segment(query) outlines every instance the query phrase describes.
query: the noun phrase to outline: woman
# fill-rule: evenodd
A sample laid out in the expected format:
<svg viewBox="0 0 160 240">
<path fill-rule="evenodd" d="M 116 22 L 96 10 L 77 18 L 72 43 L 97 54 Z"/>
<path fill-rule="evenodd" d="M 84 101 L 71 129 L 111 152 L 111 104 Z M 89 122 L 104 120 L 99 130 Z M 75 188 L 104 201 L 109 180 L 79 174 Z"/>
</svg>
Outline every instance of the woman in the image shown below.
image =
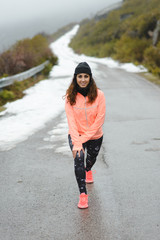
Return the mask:
<svg viewBox="0 0 160 240">
<path fill-rule="evenodd" d="M 81 62 L 75 69 L 74 77 L 69 87 L 66 92 L 66 96 L 65 109 L 67 117 L 69 129 L 69 136 L 68 134 L 70 148 L 71 148 L 74 160 L 75 173 L 80 193 L 80 196 L 78 206 L 80 208 L 88 208 L 88 197 L 86 187 L 86 183 L 92 183 L 93 181 L 92 171 L 91 170 L 96 161 L 96 158 L 99 152 L 102 143 L 103 137 L 102 126 L 104 122 L 105 116 L 105 98 L 103 92 L 97 88 L 96 84 L 93 78 L 90 66 L 85 62 Z M 84 162 L 84 150 L 87 149 L 86 164 Z"/>
</svg>

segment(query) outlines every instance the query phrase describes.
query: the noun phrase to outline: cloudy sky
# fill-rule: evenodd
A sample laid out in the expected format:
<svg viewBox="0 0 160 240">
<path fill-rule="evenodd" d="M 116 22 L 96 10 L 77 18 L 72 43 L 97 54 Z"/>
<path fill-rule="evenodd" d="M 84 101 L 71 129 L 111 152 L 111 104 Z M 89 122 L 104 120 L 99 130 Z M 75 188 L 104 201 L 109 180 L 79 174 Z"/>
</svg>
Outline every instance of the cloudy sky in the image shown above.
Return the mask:
<svg viewBox="0 0 160 240">
<path fill-rule="evenodd" d="M 91 17 L 98 11 L 110 5 L 122 1 L 120 0 L 0 0 L 0 40 L 1 46 L 6 44 L 9 39 L 18 39 L 22 37 L 30 36 L 42 31 L 49 33 L 53 33 L 59 28 L 71 22 L 75 21 L 79 21 L 87 17 Z"/>
</svg>

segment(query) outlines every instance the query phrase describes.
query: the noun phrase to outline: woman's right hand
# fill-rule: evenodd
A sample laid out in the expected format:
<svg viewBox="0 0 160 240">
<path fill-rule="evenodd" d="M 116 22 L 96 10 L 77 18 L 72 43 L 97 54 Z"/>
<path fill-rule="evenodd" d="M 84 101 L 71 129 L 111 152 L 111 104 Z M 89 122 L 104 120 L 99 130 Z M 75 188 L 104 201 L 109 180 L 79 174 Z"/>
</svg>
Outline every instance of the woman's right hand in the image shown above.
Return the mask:
<svg viewBox="0 0 160 240">
<path fill-rule="evenodd" d="M 78 151 L 78 155 L 80 158 L 80 153 L 82 150 L 84 154 L 84 149 L 83 148 L 80 150 L 72 150 L 73 157 L 75 160 L 76 156 L 76 155 Z"/>
</svg>

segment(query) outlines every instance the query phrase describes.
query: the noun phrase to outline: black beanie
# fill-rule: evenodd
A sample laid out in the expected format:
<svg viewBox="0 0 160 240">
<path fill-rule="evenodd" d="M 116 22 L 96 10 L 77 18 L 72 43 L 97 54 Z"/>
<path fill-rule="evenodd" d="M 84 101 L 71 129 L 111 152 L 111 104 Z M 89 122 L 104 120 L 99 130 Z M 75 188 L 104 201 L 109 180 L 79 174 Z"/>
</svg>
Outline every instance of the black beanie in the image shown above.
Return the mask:
<svg viewBox="0 0 160 240">
<path fill-rule="evenodd" d="M 85 73 L 91 75 L 92 75 L 91 69 L 89 65 L 85 62 L 80 62 L 82 63 L 79 63 L 77 67 L 75 69 L 75 73 L 74 74 L 76 75 L 81 73 Z"/>
</svg>

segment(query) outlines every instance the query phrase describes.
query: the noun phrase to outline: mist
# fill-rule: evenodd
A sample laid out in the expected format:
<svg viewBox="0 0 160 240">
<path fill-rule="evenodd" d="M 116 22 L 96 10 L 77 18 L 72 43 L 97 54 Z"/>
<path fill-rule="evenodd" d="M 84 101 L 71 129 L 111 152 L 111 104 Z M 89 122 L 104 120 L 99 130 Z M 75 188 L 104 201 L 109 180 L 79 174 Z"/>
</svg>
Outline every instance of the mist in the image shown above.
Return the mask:
<svg viewBox="0 0 160 240">
<path fill-rule="evenodd" d="M 64 26 L 72 22 L 78 22 L 85 18 L 90 18 L 94 16 L 97 12 L 110 5 L 121 1 L 119 0 L 83 0 L 79 1 L 71 0 L 34 0 L 0 0 L 0 51 L 3 51 L 18 40 L 28 37 L 32 37 L 38 33 L 45 32 L 49 34 L 53 33 L 63 26 Z"/>
</svg>

